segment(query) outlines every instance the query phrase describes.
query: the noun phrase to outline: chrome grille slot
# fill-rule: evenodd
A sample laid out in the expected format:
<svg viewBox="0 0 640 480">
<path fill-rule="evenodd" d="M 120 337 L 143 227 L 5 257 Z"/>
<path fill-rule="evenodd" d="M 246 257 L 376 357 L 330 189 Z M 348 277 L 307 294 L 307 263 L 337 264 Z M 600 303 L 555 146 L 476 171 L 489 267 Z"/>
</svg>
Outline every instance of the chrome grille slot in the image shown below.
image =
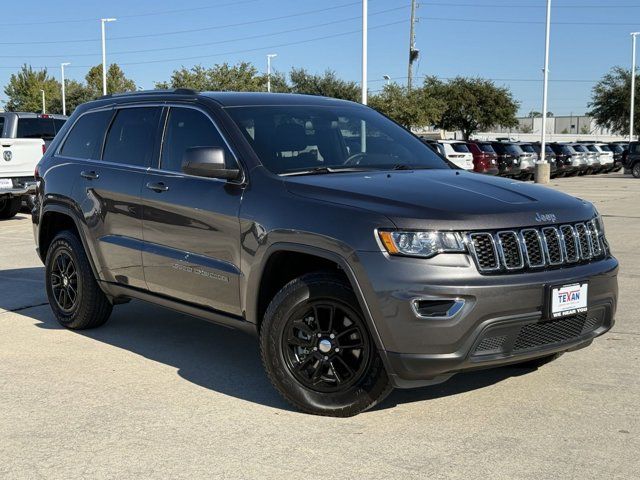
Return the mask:
<svg viewBox="0 0 640 480">
<path fill-rule="evenodd" d="M 482 271 L 491 271 L 498 270 L 500 266 L 495 243 L 493 236 L 489 233 L 474 233 L 469 236 L 471 246 L 479 268 Z"/>
<path fill-rule="evenodd" d="M 562 236 L 562 240 L 567 262 L 572 263 L 576 262 L 580 260 L 579 250 L 578 239 L 577 235 L 574 229 L 571 225 L 563 225 L 559 229 Z"/>
<path fill-rule="evenodd" d="M 588 260 L 592 257 L 591 242 L 590 235 L 584 223 L 580 223 L 575 225 L 576 232 L 578 237 L 578 241 L 580 253 L 580 258 L 584 260 Z"/>
<path fill-rule="evenodd" d="M 542 240 L 538 231 L 534 229 L 523 229 L 521 233 L 524 249 L 524 255 L 527 265 L 532 268 L 543 267 L 546 263 L 544 255 Z"/>
<path fill-rule="evenodd" d="M 602 248 L 600 244 L 599 238 L 599 234 L 595 220 L 591 220 L 587 225 L 591 241 L 591 245 L 594 257 L 599 256 L 602 252 Z"/>
<path fill-rule="evenodd" d="M 513 231 L 505 231 L 497 233 L 498 246 L 502 263 L 508 270 L 520 269 L 524 267 L 524 262 L 520 242 L 517 234 Z"/>
<path fill-rule="evenodd" d="M 562 264 L 564 259 L 560 237 L 558 230 L 554 227 L 544 227 L 542 231 L 545 247 L 545 251 L 549 264 L 554 266 Z"/>
<path fill-rule="evenodd" d="M 481 273 L 492 273 L 507 272 L 546 267 L 556 267 L 587 262 L 605 255 L 606 240 L 598 230 L 595 220 L 573 224 L 569 224 L 493 232 L 469 232 L 466 237 L 468 247 Z"/>
</svg>

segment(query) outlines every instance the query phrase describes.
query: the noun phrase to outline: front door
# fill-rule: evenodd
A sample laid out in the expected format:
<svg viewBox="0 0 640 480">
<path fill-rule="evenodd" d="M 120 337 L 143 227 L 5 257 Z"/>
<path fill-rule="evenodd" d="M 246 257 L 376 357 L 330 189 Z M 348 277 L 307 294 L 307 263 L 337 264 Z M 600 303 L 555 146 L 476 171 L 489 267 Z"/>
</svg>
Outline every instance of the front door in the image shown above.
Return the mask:
<svg viewBox="0 0 640 480">
<path fill-rule="evenodd" d="M 240 232 L 238 216 L 243 186 L 221 180 L 186 175 L 181 172 L 182 157 L 187 149 L 193 147 L 212 146 L 224 148 L 229 165 L 237 161 L 211 118 L 204 111 L 191 107 L 170 107 L 168 111 L 159 168 L 150 170 L 145 179 L 142 191 L 143 205 L 143 231 L 144 239 L 143 262 L 146 281 L 151 291 L 182 301 L 237 315 L 241 314 L 239 297 L 240 259 Z"/>
</svg>

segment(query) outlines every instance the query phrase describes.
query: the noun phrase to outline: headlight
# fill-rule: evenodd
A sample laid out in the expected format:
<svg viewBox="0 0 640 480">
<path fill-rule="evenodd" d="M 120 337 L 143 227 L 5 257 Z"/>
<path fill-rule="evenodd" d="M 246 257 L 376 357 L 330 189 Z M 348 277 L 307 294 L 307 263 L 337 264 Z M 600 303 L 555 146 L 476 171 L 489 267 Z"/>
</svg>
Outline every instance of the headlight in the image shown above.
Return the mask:
<svg viewBox="0 0 640 480">
<path fill-rule="evenodd" d="M 598 232 L 597 232 L 599 236 L 604 236 L 605 232 L 604 227 L 604 222 L 602 216 L 598 213 L 597 213 L 595 218 L 594 219 L 595 224 Z"/>
<path fill-rule="evenodd" d="M 394 255 L 402 255 L 429 258 L 441 253 L 457 253 L 466 252 L 466 247 L 460 233 L 456 232 L 420 231 L 378 231 L 381 242 L 389 254 Z"/>
</svg>

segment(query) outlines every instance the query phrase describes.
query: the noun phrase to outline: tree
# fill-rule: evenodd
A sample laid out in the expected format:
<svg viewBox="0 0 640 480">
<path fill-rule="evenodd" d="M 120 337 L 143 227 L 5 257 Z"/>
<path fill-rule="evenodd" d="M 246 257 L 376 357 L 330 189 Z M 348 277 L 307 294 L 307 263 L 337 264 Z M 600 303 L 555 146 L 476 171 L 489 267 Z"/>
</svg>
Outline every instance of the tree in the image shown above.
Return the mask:
<svg viewBox="0 0 640 480">
<path fill-rule="evenodd" d="M 419 88 L 415 88 L 409 91 L 407 88 L 396 83 L 392 83 L 385 86 L 383 90 L 380 94 L 374 95 L 370 98 L 370 106 L 389 117 L 400 124 L 408 128 L 422 127 L 428 125 L 433 125 L 436 121 L 440 119 L 444 106 L 443 102 L 433 98 L 425 91 Z"/>
<path fill-rule="evenodd" d="M 289 75 L 291 84 L 290 91 L 296 93 L 325 96 L 354 101 L 358 101 L 361 94 L 360 86 L 354 82 L 339 79 L 334 71 L 330 70 L 326 70 L 323 74 L 311 74 L 302 68 L 299 69 L 293 68 Z"/>
<path fill-rule="evenodd" d="M 592 99 L 589 105 L 590 111 L 586 114 L 594 117 L 598 126 L 607 128 L 619 134 L 629 134 L 631 75 L 630 70 L 615 66 L 595 85 L 592 91 Z M 636 109 L 634 121 L 634 134 L 640 134 L 640 109 Z M 640 98 L 640 81 L 636 81 L 636 98 Z"/>
<path fill-rule="evenodd" d="M 190 69 L 183 67 L 179 70 L 174 71 L 169 82 L 156 82 L 156 88 L 189 88 L 200 91 L 267 91 L 267 76 L 259 72 L 255 66 L 247 62 L 242 62 L 232 66 L 227 63 L 217 64 L 210 68 L 206 68 L 201 65 L 194 66 Z M 283 76 L 279 74 L 272 74 L 271 81 L 274 92 L 282 83 L 287 84 Z"/>
<path fill-rule="evenodd" d="M 487 130 L 494 126 L 511 127 L 516 127 L 518 122 L 515 116 L 519 106 L 509 89 L 496 86 L 493 82 L 479 78 L 470 78 L 458 77 L 444 83 L 435 77 L 426 77 L 423 89 L 431 97 L 444 103 L 445 107 L 442 116 L 436 125 L 444 130 L 460 130 L 467 141 L 473 133 L 480 130 Z"/>
<path fill-rule="evenodd" d="M 9 99 L 6 104 L 7 111 L 21 111 L 40 112 L 42 109 L 42 95 L 41 90 L 45 90 L 45 96 L 47 107 L 47 112 L 52 113 L 59 113 L 61 109 L 61 92 L 60 83 L 49 75 L 46 68 L 38 71 L 33 70 L 32 67 L 25 64 L 18 73 L 12 74 L 7 85 L 4 87 L 4 92 Z"/>
<path fill-rule="evenodd" d="M 529 112 L 527 116 L 530 118 L 540 118 L 542 117 L 542 113 L 538 111 L 533 111 L 533 110 Z M 554 117 L 554 116 L 553 112 L 549 112 L 551 111 L 547 112 L 547 118 Z"/>
<path fill-rule="evenodd" d="M 136 90 L 136 85 L 134 81 L 127 78 L 121 68 L 116 64 L 112 64 L 108 67 L 107 74 L 107 94 L 119 93 Z M 102 80 L 102 65 L 100 64 L 91 68 L 85 76 L 86 86 L 89 98 L 94 99 L 103 95 Z"/>
</svg>

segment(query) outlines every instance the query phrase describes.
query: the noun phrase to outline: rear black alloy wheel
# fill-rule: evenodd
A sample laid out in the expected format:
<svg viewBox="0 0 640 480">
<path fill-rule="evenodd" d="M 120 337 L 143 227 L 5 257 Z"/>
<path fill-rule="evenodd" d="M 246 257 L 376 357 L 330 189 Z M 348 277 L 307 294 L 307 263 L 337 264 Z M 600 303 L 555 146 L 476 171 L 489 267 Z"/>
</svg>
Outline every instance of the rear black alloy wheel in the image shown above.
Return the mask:
<svg viewBox="0 0 640 480">
<path fill-rule="evenodd" d="M 633 177 L 638 178 L 640 178 L 640 162 L 636 162 L 633 166 L 632 169 L 632 173 Z"/>
<path fill-rule="evenodd" d="M 307 388 L 320 392 L 335 392 L 348 388 L 362 378 L 369 361 L 371 348 L 364 324 L 359 315 L 347 306 L 331 300 L 319 300 L 303 306 L 289 318 L 283 338 L 283 351 L 287 366 L 295 378 Z"/>
<path fill-rule="evenodd" d="M 53 261 L 50 275 L 51 287 L 54 299 L 59 309 L 67 314 L 72 312 L 78 300 L 78 288 L 79 290 L 77 269 L 74 261 L 68 253 L 64 251 L 58 251 Z"/>
<path fill-rule="evenodd" d="M 55 236 L 48 249 L 45 261 L 46 288 L 50 306 L 59 323 L 70 329 L 83 329 L 96 327 L 105 323 L 111 314 L 112 305 L 98 285 L 83 247 L 82 243 L 75 233 L 68 231 L 62 231 Z"/>
<path fill-rule="evenodd" d="M 370 408 L 385 398 L 393 388 L 368 329 L 359 304 L 349 282 L 344 277 L 333 273 L 317 272 L 304 275 L 288 283 L 275 296 L 266 311 L 260 330 L 260 341 L 262 361 L 271 382 L 281 395 L 294 406 L 305 412 L 320 415 L 343 417 L 355 415 Z"/>
</svg>

